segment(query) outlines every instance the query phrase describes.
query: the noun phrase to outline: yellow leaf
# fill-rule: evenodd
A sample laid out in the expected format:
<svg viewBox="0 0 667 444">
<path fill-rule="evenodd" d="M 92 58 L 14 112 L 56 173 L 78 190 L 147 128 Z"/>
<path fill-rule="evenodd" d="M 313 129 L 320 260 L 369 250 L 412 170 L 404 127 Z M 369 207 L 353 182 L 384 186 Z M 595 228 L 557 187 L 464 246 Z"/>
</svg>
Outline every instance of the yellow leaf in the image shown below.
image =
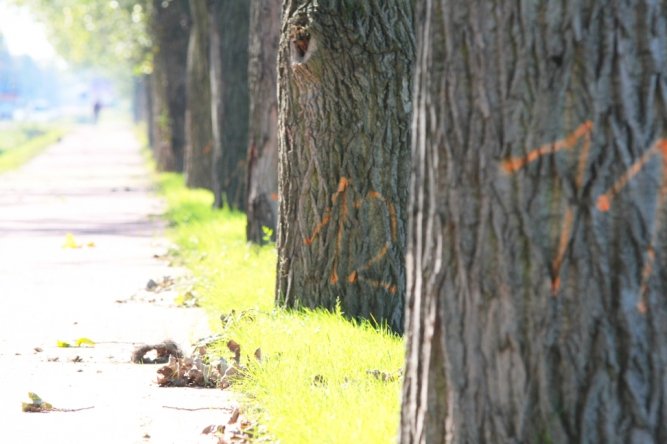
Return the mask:
<svg viewBox="0 0 667 444">
<path fill-rule="evenodd" d="M 65 241 L 63 245 L 63 248 L 76 249 L 81 248 L 81 244 L 77 243 L 76 239 L 72 233 L 67 233 L 65 237 Z"/>
<path fill-rule="evenodd" d="M 96 246 L 95 242 L 89 241 L 91 242 L 89 242 L 85 245 L 90 248 L 94 248 Z"/>
<path fill-rule="evenodd" d="M 81 337 L 76 340 L 75 343 L 77 347 L 80 347 L 84 345 L 90 346 L 94 346 L 95 344 L 96 343 L 92 340 L 86 337 Z"/>
<path fill-rule="evenodd" d="M 35 403 L 35 402 L 40 403 L 42 402 L 42 400 L 40 396 L 33 392 L 29 392 L 28 395 L 29 398 Z"/>
<path fill-rule="evenodd" d="M 57 347 L 64 348 L 70 347 L 70 344 L 67 342 L 58 340 L 57 343 Z"/>
</svg>

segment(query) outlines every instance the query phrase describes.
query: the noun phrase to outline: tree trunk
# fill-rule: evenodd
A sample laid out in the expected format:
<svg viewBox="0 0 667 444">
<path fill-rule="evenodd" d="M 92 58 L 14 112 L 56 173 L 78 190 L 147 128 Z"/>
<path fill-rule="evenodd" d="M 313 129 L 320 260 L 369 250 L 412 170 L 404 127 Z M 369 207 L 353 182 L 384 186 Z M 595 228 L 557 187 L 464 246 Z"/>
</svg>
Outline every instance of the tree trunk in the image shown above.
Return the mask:
<svg viewBox="0 0 667 444">
<path fill-rule="evenodd" d="M 216 207 L 222 207 L 225 203 L 232 208 L 245 209 L 245 160 L 248 143 L 248 52 L 249 2 L 234 0 L 209 0 L 210 22 L 211 66 L 211 83 L 214 143 L 213 156 L 213 181 Z"/>
<path fill-rule="evenodd" d="M 185 138 L 186 89 L 185 85 L 189 21 L 187 0 L 154 0 L 151 4 L 151 35 L 154 44 L 153 75 L 153 104 L 155 124 L 155 138 L 154 153 L 158 169 L 164 171 L 183 171 Z"/>
<path fill-rule="evenodd" d="M 262 244 L 265 238 L 264 226 L 272 231 L 271 240 L 275 240 L 275 233 L 277 221 L 278 171 L 277 102 L 276 79 L 277 75 L 276 66 L 280 27 L 281 2 L 277 0 L 251 0 L 248 79 L 250 103 L 249 119 L 246 192 L 247 192 L 247 240 Z"/>
<path fill-rule="evenodd" d="M 132 109 L 133 121 L 136 125 L 141 122 L 146 122 L 147 118 L 147 106 L 148 106 L 146 98 L 147 96 L 146 91 L 147 85 L 146 80 L 146 76 L 141 75 L 137 76 L 136 75 L 132 77 Z"/>
<path fill-rule="evenodd" d="M 189 41 L 187 63 L 187 100 L 186 127 L 185 178 L 187 187 L 213 189 L 212 179 L 213 175 L 212 161 L 213 141 L 211 110 L 211 98 L 209 72 L 209 54 L 208 13 L 207 2 L 200 0 L 189 0 L 192 19 L 192 24 Z"/>
<path fill-rule="evenodd" d="M 143 76 L 145 88 L 144 87 L 146 120 L 148 144 L 151 149 L 155 150 L 156 136 L 156 120 L 154 117 L 154 97 L 153 88 L 154 78 L 152 74 L 148 74 Z"/>
<path fill-rule="evenodd" d="M 279 56 L 280 211 L 278 233 L 279 262 L 278 266 L 277 301 L 289 307 L 322 307 L 333 309 L 338 303 L 346 315 L 386 323 L 395 331 L 402 331 L 405 282 L 404 242 L 409 175 L 409 135 L 411 103 L 411 72 L 414 52 L 411 1 L 405 0 L 388 2 L 335 0 L 291 1 L 284 2 L 283 25 Z"/>
<path fill-rule="evenodd" d="M 400 443 L 667 443 L 667 284 L 665 220 L 667 185 L 667 3 L 648 1 L 533 1 L 529 2 L 452 0 L 420 3 L 414 116 L 412 197 L 408 252 L 407 355 Z"/>
</svg>

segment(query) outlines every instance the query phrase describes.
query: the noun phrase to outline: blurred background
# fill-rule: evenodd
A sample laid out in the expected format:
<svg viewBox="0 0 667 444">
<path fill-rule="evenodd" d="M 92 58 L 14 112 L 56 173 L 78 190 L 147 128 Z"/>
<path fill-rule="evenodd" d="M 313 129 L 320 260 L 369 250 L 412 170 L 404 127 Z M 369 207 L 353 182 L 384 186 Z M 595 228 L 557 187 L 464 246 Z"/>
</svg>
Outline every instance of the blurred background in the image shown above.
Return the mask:
<svg viewBox="0 0 667 444">
<path fill-rule="evenodd" d="M 57 55 L 54 47 L 50 42 L 43 24 L 24 6 L 0 0 L 0 128 L 7 129 L 17 124 L 38 123 L 51 123 L 67 121 L 81 123 L 93 121 L 95 102 L 107 107 L 117 107 L 117 89 L 109 75 L 91 66 L 73 66 Z"/>
</svg>

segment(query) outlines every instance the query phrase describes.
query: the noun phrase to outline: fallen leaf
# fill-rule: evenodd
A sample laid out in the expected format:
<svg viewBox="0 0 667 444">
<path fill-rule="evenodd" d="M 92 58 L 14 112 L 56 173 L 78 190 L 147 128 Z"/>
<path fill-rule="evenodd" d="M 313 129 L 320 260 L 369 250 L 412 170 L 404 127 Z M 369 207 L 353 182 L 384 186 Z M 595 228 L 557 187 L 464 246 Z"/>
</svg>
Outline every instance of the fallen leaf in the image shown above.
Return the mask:
<svg viewBox="0 0 667 444">
<path fill-rule="evenodd" d="M 240 410 L 237 406 L 233 411 L 231 415 L 229 421 L 228 419 L 228 424 L 232 424 L 236 423 L 240 415 Z"/>
<path fill-rule="evenodd" d="M 92 340 L 86 337 L 81 337 L 76 340 L 75 343 L 77 347 L 81 347 L 85 345 L 88 346 L 94 346 L 95 344 L 96 343 Z"/>
<path fill-rule="evenodd" d="M 225 430 L 225 425 L 213 425 L 213 424 L 204 428 L 201 433 L 204 434 L 223 434 Z"/>
<path fill-rule="evenodd" d="M 240 363 L 240 345 L 236 342 L 234 340 L 230 340 L 227 342 L 227 346 L 230 351 L 234 353 L 234 359 L 237 365 L 241 364 Z"/>
<path fill-rule="evenodd" d="M 22 404 L 22 412 L 44 412 L 53 410 L 53 406 L 49 403 L 42 400 L 40 396 L 33 392 L 29 392 L 28 396 L 32 401 L 28 403 L 24 402 Z"/>
<path fill-rule="evenodd" d="M 67 233 L 65 237 L 65 242 L 64 240 L 63 248 L 70 249 L 77 249 L 82 247 L 82 245 L 76 241 L 75 236 L 71 233 Z"/>
<path fill-rule="evenodd" d="M 72 346 L 68 343 L 69 342 L 59 340 L 57 342 L 57 347 L 62 348 L 67 348 Z"/>
</svg>

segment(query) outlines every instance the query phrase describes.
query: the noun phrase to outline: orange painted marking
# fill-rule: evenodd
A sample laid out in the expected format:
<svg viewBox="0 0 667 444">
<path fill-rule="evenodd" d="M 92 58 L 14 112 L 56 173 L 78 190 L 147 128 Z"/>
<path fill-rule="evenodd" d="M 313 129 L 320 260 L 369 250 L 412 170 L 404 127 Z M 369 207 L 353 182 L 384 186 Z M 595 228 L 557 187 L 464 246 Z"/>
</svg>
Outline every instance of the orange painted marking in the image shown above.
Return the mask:
<svg viewBox="0 0 667 444">
<path fill-rule="evenodd" d="M 397 235 L 398 237 L 397 228 L 397 216 L 395 207 L 392 203 L 387 201 L 387 207 L 389 212 L 390 218 L 391 229 L 392 241 L 395 242 L 397 241 Z"/>
<path fill-rule="evenodd" d="M 340 178 L 338 188 L 337 190 L 339 193 L 345 191 L 347 188 L 349 184 L 349 182 L 347 178 L 343 176 L 343 177 Z"/>
<path fill-rule="evenodd" d="M 569 207 L 566 211 L 563 220 L 562 227 L 557 250 L 557 254 L 552 263 L 552 274 L 553 278 L 552 283 L 552 294 L 557 293 L 560 288 L 560 271 L 569 244 L 574 218 L 574 211 L 573 207 Z"/>
<path fill-rule="evenodd" d="M 612 185 L 608 191 L 599 196 L 596 202 L 596 206 L 600 212 L 606 212 L 610 210 L 613 200 L 616 196 L 628 183 L 631 179 L 635 177 L 652 157 L 660 152 L 659 150 L 662 145 L 657 142 L 649 149 L 627 169 L 625 173 Z"/>
<path fill-rule="evenodd" d="M 324 227 L 329 223 L 331 218 L 330 211 L 331 210 L 327 210 L 324 215 L 321 222 L 315 227 L 311 236 L 303 240 L 306 245 L 311 245 L 315 238 Z"/>
<path fill-rule="evenodd" d="M 587 120 L 578 127 L 571 133 L 564 138 L 548 144 L 543 145 L 537 148 L 532 150 L 523 156 L 512 157 L 502 162 L 501 167 L 504 171 L 511 174 L 516 172 L 524 167 L 528 164 L 533 162 L 546 155 L 553 154 L 565 149 L 570 149 L 576 146 L 578 140 L 591 133 L 593 128 L 593 121 Z"/>
<path fill-rule="evenodd" d="M 349 206 L 347 196 L 347 191 L 351 182 L 345 177 L 341 177 L 336 192 L 331 196 L 332 207 L 325 210 L 324 215 L 313 231 L 310 237 L 304 239 L 305 245 L 311 245 L 324 227 L 331 222 L 333 206 L 340 205 L 340 210 L 337 221 L 336 242 L 332 270 L 329 279 L 330 284 L 334 285 L 340 282 L 337 272 L 337 259 L 341 252 L 344 235 L 345 222 L 349 216 Z M 389 283 L 363 278 L 360 273 L 367 270 L 373 265 L 383 259 L 389 250 L 391 243 L 396 241 L 398 236 L 397 229 L 398 222 L 394 205 L 385 199 L 383 195 L 376 191 L 369 191 L 365 198 L 354 199 L 353 206 L 358 209 L 363 205 L 364 200 L 379 200 L 386 205 L 390 220 L 392 241 L 388 241 L 377 254 L 362 266 L 352 272 L 346 277 L 346 281 L 351 284 L 361 281 L 377 288 L 384 288 L 393 295 L 397 290 L 397 286 Z"/>
<path fill-rule="evenodd" d="M 588 165 L 588 161 L 591 143 L 591 136 L 590 132 L 585 134 L 583 146 L 580 154 L 578 163 L 576 179 L 575 184 L 578 190 L 583 186 L 584 182 L 586 169 Z"/>
<path fill-rule="evenodd" d="M 390 283 L 384 282 L 377 280 L 370 279 L 359 276 L 359 280 L 364 282 L 369 285 L 376 288 L 382 288 L 386 290 L 391 294 L 395 294 L 397 290 L 396 286 Z"/>
<path fill-rule="evenodd" d="M 384 247 L 371 259 L 362 266 L 357 269 L 357 271 L 362 272 L 367 270 L 374 264 L 382 260 L 387 253 L 389 249 L 389 243 L 386 243 Z M 357 272 L 352 272 L 355 273 Z"/>
</svg>

